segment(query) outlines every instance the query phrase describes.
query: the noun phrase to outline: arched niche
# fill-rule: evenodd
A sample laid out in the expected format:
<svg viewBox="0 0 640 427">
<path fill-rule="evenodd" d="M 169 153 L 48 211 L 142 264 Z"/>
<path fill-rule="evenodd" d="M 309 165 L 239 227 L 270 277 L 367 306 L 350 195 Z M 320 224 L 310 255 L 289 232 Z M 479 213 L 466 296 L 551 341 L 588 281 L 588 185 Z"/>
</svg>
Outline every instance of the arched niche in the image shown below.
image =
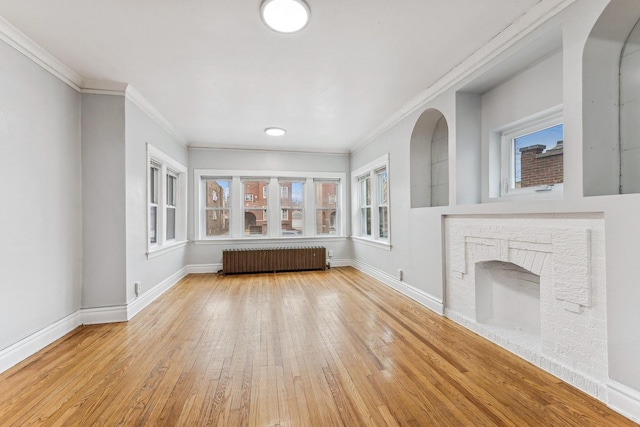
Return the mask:
<svg viewBox="0 0 640 427">
<path fill-rule="evenodd" d="M 449 204 L 449 165 L 448 142 L 449 134 L 447 121 L 442 113 L 435 109 L 426 109 L 421 115 L 417 121 L 411 136 L 410 147 L 411 208 L 437 206 L 445 206 Z"/>
<path fill-rule="evenodd" d="M 640 84 L 638 84 L 638 76 L 640 76 L 640 18 L 635 24 L 624 45 L 621 56 L 620 67 L 620 123 L 620 135 L 621 175 L 620 192 L 624 194 L 631 193 L 640 193 L 640 119 Z"/>
<path fill-rule="evenodd" d="M 637 0 L 612 0 L 604 10 L 594 26 L 586 42 L 583 57 L 583 191 L 585 196 L 592 196 L 640 192 L 640 127 L 636 124 L 639 110 L 636 104 L 640 104 L 640 93 L 633 94 L 632 86 L 624 81 L 630 80 L 631 73 L 640 72 L 637 68 L 633 70 L 633 60 L 637 61 L 640 57 L 637 51 L 640 47 L 640 35 L 636 25 L 640 17 L 640 11 Z"/>
</svg>

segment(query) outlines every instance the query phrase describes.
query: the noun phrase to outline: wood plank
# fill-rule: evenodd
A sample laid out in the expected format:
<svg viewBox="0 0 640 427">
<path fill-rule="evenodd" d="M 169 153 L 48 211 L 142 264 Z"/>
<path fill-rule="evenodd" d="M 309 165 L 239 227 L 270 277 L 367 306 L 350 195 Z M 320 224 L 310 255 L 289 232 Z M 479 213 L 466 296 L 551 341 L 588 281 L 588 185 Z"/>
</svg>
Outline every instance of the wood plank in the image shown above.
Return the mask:
<svg viewBox="0 0 640 427">
<path fill-rule="evenodd" d="M 600 402 L 443 317 L 437 315 L 353 268 L 335 268 L 325 271 L 233 276 L 189 275 L 128 323 L 82 326 L 0 376 L 0 425 L 210 425 L 231 426 L 264 425 L 297 426 L 338 425 L 433 425 L 444 426 L 491 425 L 636 426 Z"/>
</svg>

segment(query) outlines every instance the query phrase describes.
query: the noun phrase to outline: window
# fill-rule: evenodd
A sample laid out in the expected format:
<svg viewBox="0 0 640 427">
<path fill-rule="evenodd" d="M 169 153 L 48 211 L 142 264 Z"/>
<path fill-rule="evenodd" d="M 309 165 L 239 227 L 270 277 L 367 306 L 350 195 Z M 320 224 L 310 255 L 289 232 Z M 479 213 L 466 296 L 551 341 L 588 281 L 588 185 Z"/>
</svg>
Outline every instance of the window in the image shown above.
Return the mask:
<svg viewBox="0 0 640 427">
<path fill-rule="evenodd" d="M 230 192 L 231 180 L 227 178 L 212 179 L 204 178 L 201 187 L 203 189 L 205 202 L 204 211 L 204 229 L 206 237 L 219 236 L 229 236 L 230 228 Z"/>
<path fill-rule="evenodd" d="M 148 169 L 147 190 L 148 218 L 147 255 L 151 256 L 162 253 L 165 249 L 186 245 L 186 168 L 176 161 L 151 145 L 147 145 L 147 159 Z"/>
<path fill-rule="evenodd" d="M 549 112 L 545 112 L 507 127 L 500 132 L 501 160 L 501 197 L 541 193 L 561 192 L 564 177 L 563 166 L 563 134 L 562 111 L 556 108 Z"/>
<path fill-rule="evenodd" d="M 194 173 L 194 194 L 197 199 L 195 226 L 196 244 L 201 244 L 218 239 L 235 239 L 330 238 L 344 238 L 343 224 L 340 220 L 340 207 L 344 204 L 342 188 L 346 177 L 345 173 L 319 172 L 306 174 L 298 172 L 278 172 L 242 171 L 209 170 L 197 169 Z"/>
<path fill-rule="evenodd" d="M 378 217 L 379 237 L 383 239 L 388 239 L 388 181 L 386 168 L 383 168 L 376 171 L 378 197 L 376 199 L 378 207 Z"/>
<path fill-rule="evenodd" d="M 243 184 L 245 197 L 244 204 L 244 220 L 245 228 L 244 232 L 245 236 L 263 236 L 268 234 L 268 199 L 262 199 L 258 198 L 259 191 L 268 185 L 268 181 L 263 179 L 258 180 L 252 179 L 244 179 Z"/>
<path fill-rule="evenodd" d="M 371 179 L 369 175 L 367 175 L 359 178 L 360 198 L 359 196 L 360 214 L 360 236 L 371 236 L 371 187 Z"/>
<path fill-rule="evenodd" d="M 157 244 L 158 206 L 158 201 L 159 171 L 161 166 L 155 162 L 151 164 L 149 178 L 149 240 L 150 244 Z"/>
<path fill-rule="evenodd" d="M 166 240 L 175 240 L 176 218 L 176 187 L 177 175 L 173 172 L 166 173 L 166 187 L 167 191 L 166 202 Z"/>
<path fill-rule="evenodd" d="M 281 235 L 304 235 L 304 193 L 305 181 L 297 180 L 284 180 L 279 180 L 281 199 L 280 197 L 281 217 Z"/>
<path fill-rule="evenodd" d="M 333 180 L 318 180 L 314 181 L 315 187 L 315 195 L 316 217 L 315 223 L 316 235 L 329 235 L 336 234 L 336 220 L 338 207 L 337 202 L 338 199 L 339 181 Z"/>
<path fill-rule="evenodd" d="M 379 243 L 389 248 L 390 232 L 389 189 L 388 154 L 360 168 L 352 173 L 352 188 L 354 188 L 352 206 L 353 206 L 352 227 L 356 239 L 362 239 Z"/>
</svg>

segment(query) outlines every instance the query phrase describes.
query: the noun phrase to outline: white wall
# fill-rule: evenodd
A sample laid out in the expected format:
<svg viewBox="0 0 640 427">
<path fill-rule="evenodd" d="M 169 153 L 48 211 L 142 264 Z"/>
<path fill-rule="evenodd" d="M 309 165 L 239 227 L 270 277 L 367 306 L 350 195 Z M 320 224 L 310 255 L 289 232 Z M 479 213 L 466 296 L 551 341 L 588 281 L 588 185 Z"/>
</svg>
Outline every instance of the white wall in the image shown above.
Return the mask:
<svg viewBox="0 0 640 427">
<path fill-rule="evenodd" d="M 423 103 L 420 107 L 352 155 L 351 168 L 355 169 L 386 152 L 390 153 L 390 179 L 392 248 L 391 252 L 354 242 L 354 258 L 361 263 L 375 267 L 394 277 L 398 268 L 403 268 L 407 284 L 430 295 L 435 300 L 442 300 L 443 279 L 442 220 L 447 215 L 503 215 L 553 213 L 604 213 L 605 222 L 606 272 L 609 393 L 615 407 L 620 407 L 618 398 L 631 403 L 626 411 L 640 418 L 640 335 L 636 332 L 639 322 L 640 288 L 637 284 L 640 273 L 640 223 L 637 219 L 640 208 L 640 195 L 635 194 L 598 197 L 583 197 L 583 187 L 586 194 L 612 194 L 607 176 L 612 174 L 609 158 L 590 151 L 594 145 L 609 151 L 617 142 L 617 132 L 599 131 L 599 127 L 609 130 L 610 93 L 618 90 L 613 79 L 598 79 L 591 68 L 598 67 L 597 58 L 585 47 L 594 24 L 609 2 L 620 9 L 608 14 L 630 20 L 629 11 L 638 11 L 636 0 L 582 0 L 574 3 L 540 30 L 533 32 L 530 38 L 544 36 L 544 31 L 562 30 L 562 51 L 518 74 L 501 78 L 489 91 L 464 93 L 457 92 L 482 87 L 476 81 L 489 81 L 483 73 L 505 70 L 502 61 L 511 58 L 528 58 L 517 51 L 528 52 L 530 40 L 526 38 L 488 64 L 470 64 L 476 71 L 438 96 Z M 564 104 L 565 146 L 564 166 L 565 176 L 563 199 L 557 200 L 537 200 L 474 204 L 474 182 L 482 181 L 482 200 L 488 200 L 490 169 L 489 131 L 559 103 Z M 449 144 L 450 162 L 450 207 L 411 209 L 409 195 L 410 143 L 411 133 L 420 114 L 430 108 L 437 108 L 445 114 L 450 130 Z M 599 177 L 604 179 L 603 191 L 592 182 Z M 475 142 L 479 136 L 483 141 L 480 151 Z M 624 393 L 617 393 L 617 387 L 628 387 Z M 482 130 L 477 136 L 480 117 Z M 478 164 L 473 161 L 479 155 L 481 160 Z"/>
<path fill-rule="evenodd" d="M 500 193 L 500 154 L 501 142 L 499 137 L 490 137 L 491 133 L 515 122 L 559 105 L 563 103 L 563 94 L 562 51 L 556 53 L 532 65 L 527 69 L 483 94 L 481 98 L 481 144 L 485 167 L 481 170 L 482 194 L 482 201 L 488 201 L 490 197 L 498 197 Z"/>
<path fill-rule="evenodd" d="M 351 158 L 351 169 L 354 170 L 389 152 L 390 207 L 390 235 L 391 251 L 374 247 L 360 241 L 353 241 L 354 259 L 368 267 L 382 272 L 391 277 L 397 277 L 397 269 L 404 270 L 404 283 L 422 293 L 428 293 L 437 305 L 441 303 L 443 294 L 443 272 L 441 215 L 448 207 L 431 207 L 411 208 L 411 167 L 429 168 L 430 159 L 426 159 L 426 165 L 412 164 L 410 157 L 411 139 L 422 112 L 430 108 L 440 111 L 444 116 L 449 128 L 449 158 L 454 158 L 451 141 L 455 139 L 455 130 L 451 125 L 454 117 L 455 99 L 449 96 L 437 98 L 421 111 L 416 111 L 354 153 Z M 454 165 L 449 164 L 450 180 L 455 171 Z M 450 186 L 449 201 L 453 200 Z"/>
<path fill-rule="evenodd" d="M 80 94 L 4 43 L 0 42 L 0 150 L 0 165 L 4 178 L 0 208 L 0 221 L 3 235 L 0 241 L 0 350 L 45 327 L 77 311 L 80 307 L 82 236 L 80 116 Z"/>
<path fill-rule="evenodd" d="M 620 126 L 621 158 L 621 193 L 640 193 L 640 119 L 640 82 L 637 77 L 640 73 L 640 25 L 636 23 L 634 29 L 629 36 L 623 51 L 620 69 Z"/>
<path fill-rule="evenodd" d="M 346 174 L 344 190 L 349 195 L 349 156 L 341 154 L 326 154 L 241 150 L 189 149 L 189 224 L 188 235 L 190 240 L 194 240 L 195 203 L 193 193 L 193 169 L 248 170 L 318 172 L 337 172 Z M 240 241 L 229 241 L 200 243 L 190 245 L 188 264 L 204 265 L 221 264 L 222 260 L 222 250 L 232 247 L 236 248 L 281 245 L 293 246 L 298 245 L 321 245 L 333 251 L 333 260 L 351 259 L 350 242 L 346 239 L 336 239 L 332 237 L 325 239 L 305 239 L 301 241 L 294 239 L 268 239 L 264 241 L 247 243 Z M 342 207 L 342 220 L 347 222 L 350 215 L 349 197 L 345 197 L 346 205 Z M 350 230 L 347 225 L 346 232 L 348 237 Z"/>
<path fill-rule="evenodd" d="M 125 183 L 125 104 L 123 96 L 109 95 L 82 94 L 82 136 L 83 230 L 83 281 L 82 304 L 83 308 L 107 307 L 125 304 L 126 250 Z"/>
<path fill-rule="evenodd" d="M 182 247 L 150 259 L 146 257 L 147 229 L 147 158 L 146 143 L 150 144 L 186 167 L 188 160 L 187 149 L 147 114 L 141 110 L 139 106 L 127 99 L 125 103 L 126 131 L 126 158 L 125 163 L 126 177 L 126 280 L 121 283 L 126 292 L 126 301 L 130 302 L 135 299 L 134 282 L 141 282 L 142 295 L 182 269 L 186 264 L 186 247 Z"/>
</svg>

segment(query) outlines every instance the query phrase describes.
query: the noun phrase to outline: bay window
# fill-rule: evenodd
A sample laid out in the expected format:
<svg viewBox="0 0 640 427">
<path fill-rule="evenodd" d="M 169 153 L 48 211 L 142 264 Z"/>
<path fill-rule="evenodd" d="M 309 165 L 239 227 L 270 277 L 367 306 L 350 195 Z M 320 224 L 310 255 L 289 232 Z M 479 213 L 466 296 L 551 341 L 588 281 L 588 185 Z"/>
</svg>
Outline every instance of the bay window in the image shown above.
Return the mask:
<svg viewBox="0 0 640 427">
<path fill-rule="evenodd" d="M 197 205 L 195 223 L 196 243 L 225 239 L 312 239 L 320 237 L 329 238 L 345 236 L 340 219 L 343 193 L 341 189 L 345 181 L 345 173 L 322 172 L 310 173 L 213 170 L 197 169 L 194 173 L 194 193 Z"/>
</svg>

